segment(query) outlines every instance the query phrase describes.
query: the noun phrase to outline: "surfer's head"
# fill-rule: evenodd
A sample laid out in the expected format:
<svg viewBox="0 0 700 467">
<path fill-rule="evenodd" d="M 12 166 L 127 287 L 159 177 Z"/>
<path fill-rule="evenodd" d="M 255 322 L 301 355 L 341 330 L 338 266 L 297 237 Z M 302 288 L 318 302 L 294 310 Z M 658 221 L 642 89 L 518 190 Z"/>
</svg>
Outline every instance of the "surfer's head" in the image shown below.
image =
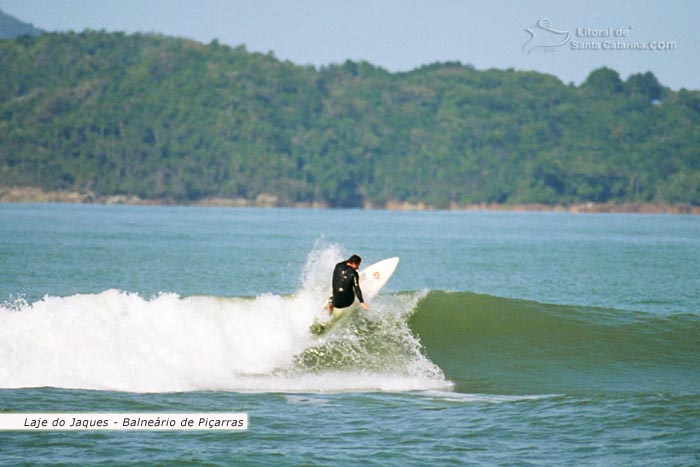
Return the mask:
<svg viewBox="0 0 700 467">
<path fill-rule="evenodd" d="M 357 255 L 353 255 L 345 262 L 348 264 L 355 267 L 356 270 L 360 265 L 362 260 L 360 259 L 362 258 Z"/>
</svg>

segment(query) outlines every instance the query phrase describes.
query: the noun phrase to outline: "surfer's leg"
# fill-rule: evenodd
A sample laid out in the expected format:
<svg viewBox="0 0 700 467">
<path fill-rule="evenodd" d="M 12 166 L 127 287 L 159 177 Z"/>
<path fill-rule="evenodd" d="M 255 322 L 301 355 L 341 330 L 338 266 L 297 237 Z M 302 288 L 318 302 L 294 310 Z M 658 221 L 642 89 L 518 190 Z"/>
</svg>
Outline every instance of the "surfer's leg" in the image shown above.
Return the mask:
<svg viewBox="0 0 700 467">
<path fill-rule="evenodd" d="M 333 312 L 333 309 L 332 298 L 331 296 L 324 307 L 328 312 L 330 314 L 334 313 Z"/>
</svg>

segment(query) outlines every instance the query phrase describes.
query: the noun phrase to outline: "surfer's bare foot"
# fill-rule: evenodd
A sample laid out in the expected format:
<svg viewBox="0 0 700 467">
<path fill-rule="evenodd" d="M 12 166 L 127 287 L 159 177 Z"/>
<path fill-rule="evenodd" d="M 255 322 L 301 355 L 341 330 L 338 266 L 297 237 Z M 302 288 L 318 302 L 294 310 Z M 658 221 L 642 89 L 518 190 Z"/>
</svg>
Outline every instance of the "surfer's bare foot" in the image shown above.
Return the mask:
<svg viewBox="0 0 700 467">
<path fill-rule="evenodd" d="M 333 312 L 333 306 L 331 301 L 330 298 L 324 307 L 328 312 L 330 314 L 334 313 Z"/>
</svg>

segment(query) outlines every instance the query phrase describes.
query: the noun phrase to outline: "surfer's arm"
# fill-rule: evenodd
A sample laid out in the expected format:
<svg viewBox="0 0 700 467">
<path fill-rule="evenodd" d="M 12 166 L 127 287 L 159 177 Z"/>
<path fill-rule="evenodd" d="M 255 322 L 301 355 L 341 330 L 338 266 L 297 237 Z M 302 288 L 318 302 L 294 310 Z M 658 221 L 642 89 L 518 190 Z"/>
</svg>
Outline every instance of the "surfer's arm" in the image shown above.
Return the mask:
<svg viewBox="0 0 700 467">
<path fill-rule="evenodd" d="M 359 283 L 359 276 L 356 272 L 355 274 L 354 281 L 354 285 L 355 293 L 360 303 L 360 305 L 363 309 L 368 310 L 369 308 L 367 304 L 364 301 L 361 289 Z"/>
</svg>

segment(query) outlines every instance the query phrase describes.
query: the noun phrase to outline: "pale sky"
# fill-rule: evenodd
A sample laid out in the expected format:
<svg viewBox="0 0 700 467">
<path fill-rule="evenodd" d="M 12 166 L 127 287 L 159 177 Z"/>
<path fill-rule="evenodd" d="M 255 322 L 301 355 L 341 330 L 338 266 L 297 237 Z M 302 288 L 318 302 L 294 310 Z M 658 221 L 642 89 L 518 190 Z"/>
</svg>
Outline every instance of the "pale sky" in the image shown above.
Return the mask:
<svg viewBox="0 0 700 467">
<path fill-rule="evenodd" d="M 632 73 L 652 71 L 662 84 L 677 90 L 681 88 L 700 90 L 700 0 L 586 0 L 582 1 L 516 0 L 348 0 L 0 0 L 0 10 L 45 30 L 60 31 L 89 29 L 132 32 L 154 32 L 172 36 L 187 37 L 206 43 L 216 38 L 222 43 L 234 46 L 245 44 L 249 51 L 272 52 L 278 57 L 302 65 L 322 66 L 347 60 L 364 60 L 391 71 L 406 71 L 436 61 L 461 61 L 482 70 L 487 68 L 534 70 L 555 75 L 565 82 L 581 83 L 592 70 L 604 66 L 616 69 L 624 80 Z"/>
</svg>

